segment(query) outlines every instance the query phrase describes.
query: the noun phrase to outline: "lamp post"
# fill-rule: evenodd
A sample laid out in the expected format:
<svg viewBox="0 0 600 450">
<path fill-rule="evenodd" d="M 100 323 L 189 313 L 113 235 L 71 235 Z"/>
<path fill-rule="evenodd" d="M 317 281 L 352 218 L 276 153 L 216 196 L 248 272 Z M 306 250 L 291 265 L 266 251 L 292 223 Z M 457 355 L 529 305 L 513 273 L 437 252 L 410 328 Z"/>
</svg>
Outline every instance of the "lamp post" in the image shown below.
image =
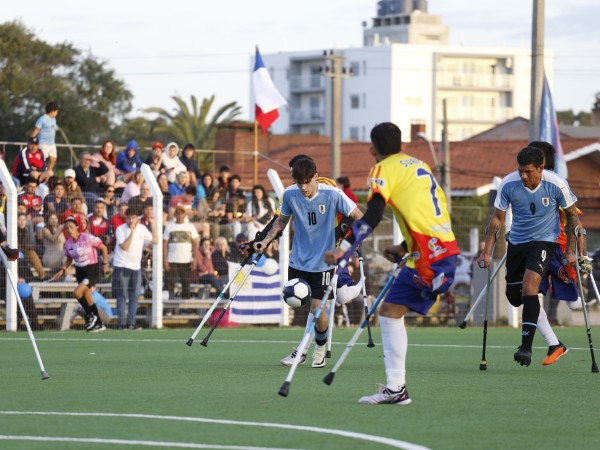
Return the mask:
<svg viewBox="0 0 600 450">
<path fill-rule="evenodd" d="M 441 166 L 440 166 L 438 157 L 435 152 L 432 142 L 428 139 L 426 134 L 421 131 L 416 134 L 416 137 L 422 140 L 428 144 L 431 153 L 435 168 L 438 172 L 438 176 L 441 176 Z"/>
</svg>

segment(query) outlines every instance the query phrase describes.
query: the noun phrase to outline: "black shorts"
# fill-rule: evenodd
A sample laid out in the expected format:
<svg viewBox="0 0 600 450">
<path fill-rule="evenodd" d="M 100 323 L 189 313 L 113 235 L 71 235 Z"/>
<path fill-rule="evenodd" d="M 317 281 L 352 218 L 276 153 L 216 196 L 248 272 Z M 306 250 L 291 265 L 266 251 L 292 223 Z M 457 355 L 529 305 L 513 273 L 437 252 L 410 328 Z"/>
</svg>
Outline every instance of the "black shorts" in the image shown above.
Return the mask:
<svg viewBox="0 0 600 450">
<path fill-rule="evenodd" d="M 506 270 L 506 279 L 507 283 L 522 282 L 526 269 L 536 272 L 543 278 L 546 274 L 549 268 L 556 245 L 554 242 L 536 241 L 520 244 L 514 244 L 508 243 L 507 251 Z"/>
<path fill-rule="evenodd" d="M 288 267 L 288 280 L 296 278 L 302 279 L 308 283 L 311 289 L 311 298 L 314 299 L 321 300 L 333 275 L 335 269 L 322 272 L 308 272 L 299 270 L 292 267 Z M 332 299 L 333 292 L 330 297 Z"/>
<path fill-rule="evenodd" d="M 83 283 L 84 284 L 91 288 L 95 287 L 99 280 L 100 269 L 101 269 L 100 263 L 92 264 L 87 266 L 79 267 L 76 266 L 75 271 L 76 269 L 76 279 L 79 284 Z"/>
</svg>

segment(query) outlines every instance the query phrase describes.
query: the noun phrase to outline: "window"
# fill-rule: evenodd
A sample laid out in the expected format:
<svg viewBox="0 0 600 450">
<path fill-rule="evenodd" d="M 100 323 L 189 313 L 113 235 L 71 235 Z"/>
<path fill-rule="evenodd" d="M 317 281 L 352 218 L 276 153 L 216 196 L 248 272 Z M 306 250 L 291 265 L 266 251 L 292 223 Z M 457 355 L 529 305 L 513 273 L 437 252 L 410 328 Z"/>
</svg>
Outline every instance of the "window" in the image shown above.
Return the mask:
<svg viewBox="0 0 600 450">
<path fill-rule="evenodd" d="M 359 128 L 357 127 L 350 127 L 350 139 L 353 140 L 358 140 L 359 138 Z"/>
<path fill-rule="evenodd" d="M 357 95 L 351 95 L 350 98 L 350 108 L 353 109 L 359 109 L 360 105 L 360 97 Z"/>
<path fill-rule="evenodd" d="M 358 62 L 351 62 L 350 67 L 351 72 L 354 77 L 360 76 L 360 63 Z"/>
</svg>

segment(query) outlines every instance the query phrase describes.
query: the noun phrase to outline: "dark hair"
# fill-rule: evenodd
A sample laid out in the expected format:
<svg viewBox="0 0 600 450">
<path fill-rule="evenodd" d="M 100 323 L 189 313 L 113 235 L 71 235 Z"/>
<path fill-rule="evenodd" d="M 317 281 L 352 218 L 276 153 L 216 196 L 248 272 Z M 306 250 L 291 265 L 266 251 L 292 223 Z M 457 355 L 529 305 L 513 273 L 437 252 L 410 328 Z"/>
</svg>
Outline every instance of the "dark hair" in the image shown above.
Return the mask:
<svg viewBox="0 0 600 450">
<path fill-rule="evenodd" d="M 299 183 L 306 183 L 310 181 L 314 176 L 317 172 L 316 165 L 312 159 L 303 158 L 296 161 L 292 168 L 292 176 L 295 181 Z"/>
<path fill-rule="evenodd" d="M 228 172 L 230 171 L 229 167 L 225 165 L 224 165 L 219 168 L 219 172 L 227 171 Z"/>
<path fill-rule="evenodd" d="M 538 148 L 530 146 L 526 146 L 520 151 L 517 156 L 517 161 L 520 166 L 524 166 L 532 164 L 536 167 L 543 166 L 544 162 L 544 155 L 542 151 Z"/>
<path fill-rule="evenodd" d="M 350 188 L 350 182 L 348 177 L 346 176 L 341 176 L 336 179 L 336 182 L 340 184 L 344 189 L 346 189 Z"/>
<path fill-rule="evenodd" d="M 372 143 L 378 153 L 382 155 L 389 155 L 399 153 L 401 150 L 401 130 L 394 124 L 389 122 L 385 122 L 377 125 L 371 130 L 370 137 Z"/>
<path fill-rule="evenodd" d="M 49 189 L 49 191 L 53 191 L 56 184 L 62 184 L 62 179 L 61 181 L 60 177 L 53 175 L 54 176 L 50 176 L 47 181 L 47 185 Z"/>
<path fill-rule="evenodd" d="M 301 154 L 300 154 L 291 158 L 288 164 L 291 169 L 297 161 L 301 159 L 307 159 L 312 160 L 312 158 L 307 155 Z"/>
<path fill-rule="evenodd" d="M 46 113 L 51 113 L 51 112 L 59 110 L 59 106 L 57 103 L 53 102 L 48 102 L 45 107 Z"/>
<path fill-rule="evenodd" d="M 555 171 L 555 157 L 556 151 L 552 144 L 544 141 L 533 141 L 528 144 L 528 147 L 532 147 L 537 148 L 541 150 L 544 156 L 545 161 L 544 162 L 544 169 Z"/>
<path fill-rule="evenodd" d="M 235 174 L 231 176 L 230 176 L 228 180 L 229 180 L 230 184 L 232 180 L 239 180 L 237 181 L 241 182 L 241 177 L 239 175 Z"/>
<path fill-rule="evenodd" d="M 185 192 L 186 194 L 195 196 L 196 194 L 196 187 L 192 185 L 188 185 L 187 187 L 186 185 Z"/>
<path fill-rule="evenodd" d="M 190 149 L 195 150 L 195 146 L 191 143 L 189 143 L 184 146 L 183 151 L 188 150 L 186 149 Z"/>
<path fill-rule="evenodd" d="M 255 185 L 252 189 L 252 198 L 251 202 L 252 206 L 252 215 L 257 215 L 259 212 L 259 202 L 254 193 L 255 190 L 261 190 L 263 194 L 262 202 L 264 207 L 268 212 L 269 219 L 272 216 L 273 210 L 271 203 L 268 198 L 265 188 L 261 185 Z"/>
</svg>

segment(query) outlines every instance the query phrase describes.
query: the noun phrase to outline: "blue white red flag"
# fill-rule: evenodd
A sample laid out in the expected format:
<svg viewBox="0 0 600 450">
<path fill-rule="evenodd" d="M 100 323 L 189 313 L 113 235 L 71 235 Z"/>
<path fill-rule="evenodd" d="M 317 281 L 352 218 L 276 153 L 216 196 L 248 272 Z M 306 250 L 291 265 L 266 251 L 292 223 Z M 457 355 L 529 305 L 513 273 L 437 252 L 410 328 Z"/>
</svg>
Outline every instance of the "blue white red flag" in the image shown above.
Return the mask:
<svg viewBox="0 0 600 450">
<path fill-rule="evenodd" d="M 541 107 L 540 140 L 552 144 L 556 151 L 555 158 L 555 172 L 562 178 L 566 180 L 568 175 L 567 166 L 560 140 L 558 122 L 551 94 L 546 76 L 544 74 L 544 83 Z"/>
<path fill-rule="evenodd" d="M 255 58 L 255 65 L 252 79 L 254 92 L 255 104 L 255 119 L 260 125 L 264 135 L 267 135 L 267 130 L 272 123 L 279 117 L 278 108 L 287 104 L 286 100 L 277 90 L 267 70 L 264 65 L 262 58 L 257 47 Z"/>
</svg>

